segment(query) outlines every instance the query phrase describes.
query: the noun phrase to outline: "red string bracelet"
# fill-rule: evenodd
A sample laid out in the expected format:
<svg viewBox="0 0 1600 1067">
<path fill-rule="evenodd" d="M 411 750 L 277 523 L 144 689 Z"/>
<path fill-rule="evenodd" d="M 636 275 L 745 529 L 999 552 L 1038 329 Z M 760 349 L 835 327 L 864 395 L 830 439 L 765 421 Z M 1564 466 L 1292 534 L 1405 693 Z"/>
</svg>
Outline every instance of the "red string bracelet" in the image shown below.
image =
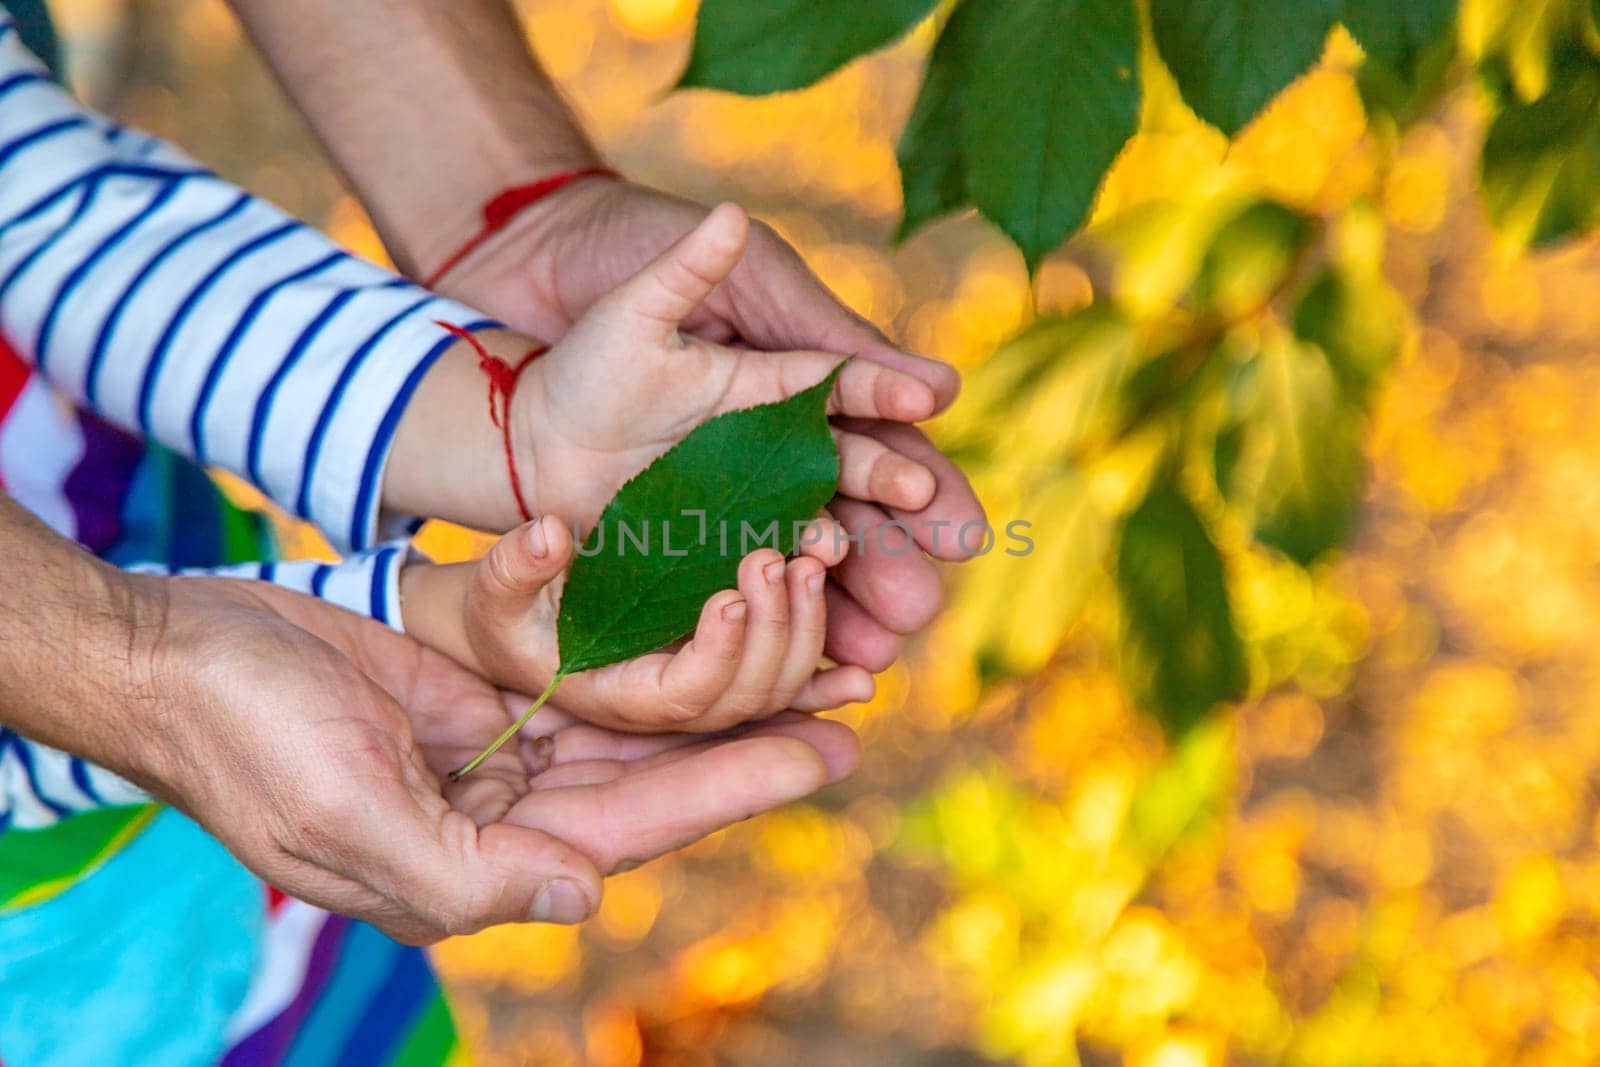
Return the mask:
<svg viewBox="0 0 1600 1067">
<path fill-rule="evenodd" d="M 509 417 L 512 395 L 523 371 L 537 358 L 548 350 L 549 345 L 536 345 L 515 366 L 489 352 L 474 335 L 460 326 L 440 320 L 435 320 L 436 324 L 469 344 L 478 356 L 480 370 L 485 374 L 488 384 L 488 404 L 491 422 L 501 430 L 504 452 L 510 483 L 517 506 L 524 522 L 531 521 L 533 516 L 524 498 L 513 449 Z"/>
<path fill-rule="evenodd" d="M 578 179 L 594 176 L 620 177 L 616 171 L 602 165 L 563 172 L 529 183 L 507 188 L 482 205 L 483 226 L 439 265 L 423 282 L 423 286 L 431 288 L 452 269 L 484 242 L 507 225 L 526 208 Z"/>
</svg>

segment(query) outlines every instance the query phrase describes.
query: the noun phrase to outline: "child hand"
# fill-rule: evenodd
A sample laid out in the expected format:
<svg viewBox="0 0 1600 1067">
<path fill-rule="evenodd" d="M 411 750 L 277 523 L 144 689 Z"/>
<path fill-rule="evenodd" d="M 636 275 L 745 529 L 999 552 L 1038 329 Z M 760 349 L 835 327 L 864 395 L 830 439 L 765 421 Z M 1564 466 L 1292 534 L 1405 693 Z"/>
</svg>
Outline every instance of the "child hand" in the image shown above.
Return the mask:
<svg viewBox="0 0 1600 1067">
<path fill-rule="evenodd" d="M 759 352 L 730 348 L 678 330 L 740 261 L 750 221 L 737 206 L 726 203 L 634 277 L 592 306 L 560 342 L 530 365 L 516 391 L 511 411 L 512 436 L 534 509 L 588 528 L 620 485 L 706 419 L 721 412 L 783 399 L 820 381 L 845 355 L 815 351 Z M 845 496 L 910 511 L 922 510 L 935 495 L 935 478 L 927 467 L 866 434 L 834 428 L 841 459 L 839 490 Z M 855 359 L 841 372 L 828 405 L 829 414 L 912 423 L 932 415 L 937 403 L 932 389 L 918 377 L 874 362 Z"/>
<path fill-rule="evenodd" d="M 570 676 L 558 686 L 555 697 L 566 710 L 597 725 L 619 730 L 715 732 L 787 709 L 814 711 L 872 698 L 874 679 L 861 667 L 819 668 L 825 634 L 824 563 L 838 561 L 804 557 L 786 561 L 773 549 L 751 552 L 739 565 L 737 589 L 718 592 L 706 602 L 694 635 L 680 647 Z M 509 532 L 477 563 L 444 566 L 412 565 L 401 576 L 406 631 L 500 686 L 531 694 L 543 691 L 558 667 L 557 623 L 561 585 L 574 551 L 571 532 L 563 522 L 547 516 Z"/>
</svg>

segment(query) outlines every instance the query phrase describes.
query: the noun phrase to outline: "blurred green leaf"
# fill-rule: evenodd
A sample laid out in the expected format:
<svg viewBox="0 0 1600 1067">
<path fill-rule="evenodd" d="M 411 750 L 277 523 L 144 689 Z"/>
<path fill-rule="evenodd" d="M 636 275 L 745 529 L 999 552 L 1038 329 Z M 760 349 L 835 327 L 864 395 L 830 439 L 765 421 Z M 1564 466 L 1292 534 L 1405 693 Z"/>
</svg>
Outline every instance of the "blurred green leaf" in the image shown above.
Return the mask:
<svg viewBox="0 0 1600 1067">
<path fill-rule="evenodd" d="M 1150 18 L 1157 47 L 1186 101 L 1198 115 L 1231 136 L 1244 127 L 1276 94 L 1318 61 L 1329 30 L 1338 16 L 1338 0 L 1150 0 Z"/>
<path fill-rule="evenodd" d="M 1102 177 L 1137 127 L 1140 95 L 1137 64 L 1139 33 L 1133 7 L 1127 0 L 965 0 L 956 10 L 945 32 L 973 42 L 976 54 L 961 60 L 966 74 L 959 88 L 963 162 L 970 199 L 1020 247 L 1031 271 L 1087 218 Z"/>
<path fill-rule="evenodd" d="M 1343 0 L 1339 17 L 1369 57 L 1398 70 L 1408 69 L 1422 52 L 1442 37 L 1455 18 L 1459 0 Z"/>
<path fill-rule="evenodd" d="M 1137 365 L 1140 339 L 1136 328 L 1114 308 L 1099 303 L 1064 317 L 1039 320 L 1002 346 L 966 378 L 961 402 L 939 421 L 939 443 L 964 459 L 1012 465 L 1063 464 L 1081 450 L 1103 441 L 1122 424 L 1123 383 Z"/>
<path fill-rule="evenodd" d="M 1183 735 L 1219 703 L 1243 694 L 1247 678 L 1229 599 L 1221 556 L 1191 504 L 1170 481 L 1158 481 L 1123 524 L 1118 555 L 1117 578 L 1123 621 L 1122 661 L 1127 682 L 1138 703 L 1175 736 Z"/>
<path fill-rule="evenodd" d="M 1481 169 L 1485 205 L 1493 223 L 1512 245 L 1543 246 L 1586 233 L 1600 222 L 1600 75 L 1591 59 L 1568 54 L 1551 74 L 1547 93 L 1528 103 L 1509 102 L 1491 125 L 1483 147 Z"/>
<path fill-rule="evenodd" d="M 1363 278 L 1337 265 L 1329 265 L 1318 276 L 1295 307 L 1294 330 L 1298 337 L 1321 348 L 1336 375 L 1353 397 L 1364 403 L 1381 377 L 1393 365 L 1404 339 L 1406 310 L 1404 303 L 1381 277 Z"/>
<path fill-rule="evenodd" d="M 900 138 L 897 151 L 904 202 L 903 214 L 896 236 L 900 241 L 928 222 L 967 203 L 966 178 L 962 163 L 959 130 L 961 110 L 960 86 L 966 75 L 965 63 L 976 53 L 976 42 L 969 39 L 976 21 L 952 17 L 933 49 L 914 109 Z"/>
<path fill-rule="evenodd" d="M 1191 730 L 1141 786 L 1130 803 L 1125 832 L 1128 839 L 1146 856 L 1154 860 L 1167 852 L 1191 830 L 1202 823 L 1221 798 L 1234 766 L 1232 720 L 1219 716 Z"/>
<path fill-rule="evenodd" d="M 1195 297 L 1200 308 L 1230 322 L 1261 309 L 1288 277 L 1300 255 L 1318 232 L 1313 220 L 1277 202 L 1261 200 L 1244 208 L 1220 226 L 1205 254 L 1195 281 Z"/>
<path fill-rule="evenodd" d="M 806 87 L 854 58 L 875 50 L 907 32 L 932 10 L 937 0 L 875 0 L 866 4 L 843 0 L 767 0 L 758 4 L 735 0 L 701 0 L 689 62 L 679 82 L 679 88 L 711 88 L 754 96 Z"/>
<path fill-rule="evenodd" d="M 969 564 L 949 612 L 972 637 L 986 683 L 1029 675 L 1045 667 L 1079 618 L 1089 592 L 1105 575 L 1105 558 L 1117 517 L 1096 497 L 1081 470 L 1068 468 L 1038 477 L 1006 513 L 1025 517 L 1025 525 L 999 530 L 995 550 Z M 1024 551 L 1018 536 L 1030 537 L 1035 543 L 1025 558 L 1007 553 Z M 976 481 L 981 494 L 986 488 L 982 477 Z"/>
<path fill-rule="evenodd" d="M 1323 351 L 1279 332 L 1269 335 L 1258 358 L 1259 384 L 1254 407 L 1238 434 L 1219 433 L 1215 460 L 1220 487 L 1229 499 L 1252 502 L 1256 537 L 1303 566 L 1344 542 L 1358 515 L 1365 478 L 1365 462 L 1361 446 L 1364 423 L 1361 409 L 1340 386 Z"/>
</svg>

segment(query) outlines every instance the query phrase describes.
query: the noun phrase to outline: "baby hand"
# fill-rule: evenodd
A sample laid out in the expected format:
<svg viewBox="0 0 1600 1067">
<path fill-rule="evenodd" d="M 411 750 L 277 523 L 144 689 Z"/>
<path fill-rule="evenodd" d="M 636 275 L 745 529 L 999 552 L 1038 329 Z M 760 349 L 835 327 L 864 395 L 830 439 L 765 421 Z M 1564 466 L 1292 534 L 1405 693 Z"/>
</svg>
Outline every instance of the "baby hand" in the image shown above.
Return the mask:
<svg viewBox="0 0 1600 1067">
<path fill-rule="evenodd" d="M 744 558 L 738 570 L 738 589 L 718 592 L 704 606 L 694 634 L 679 647 L 570 676 L 561 682 L 554 697 L 564 709 L 597 725 L 619 730 L 715 732 L 787 709 L 814 711 L 872 698 L 874 681 L 862 667 L 820 667 L 826 622 L 823 590 L 826 558 L 802 557 L 787 561 L 774 550 L 761 549 Z M 402 574 L 403 607 L 407 631 L 502 687 L 531 694 L 543 691 L 560 663 L 557 636 L 560 588 L 575 551 L 571 534 L 563 522 L 547 516 L 509 532 L 477 563 L 443 566 L 413 565 Z"/>
</svg>

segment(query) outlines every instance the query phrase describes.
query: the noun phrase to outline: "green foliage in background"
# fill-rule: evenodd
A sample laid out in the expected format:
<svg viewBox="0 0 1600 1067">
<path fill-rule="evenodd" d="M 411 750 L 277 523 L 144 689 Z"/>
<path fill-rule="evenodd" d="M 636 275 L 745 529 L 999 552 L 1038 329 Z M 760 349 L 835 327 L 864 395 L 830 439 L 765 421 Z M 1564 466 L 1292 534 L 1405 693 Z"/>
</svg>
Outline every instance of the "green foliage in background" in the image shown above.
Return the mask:
<svg viewBox="0 0 1600 1067">
<path fill-rule="evenodd" d="M 1546 0 L 1532 4 L 1447 0 L 964 0 L 931 10 L 927 3 L 763 5 L 704 0 L 685 84 L 754 94 L 801 88 L 932 18 L 934 46 L 898 151 L 905 202 L 900 236 L 969 205 L 1009 236 L 1034 272 L 1071 238 L 1070 257 L 1090 248 L 1123 271 L 1142 255 L 1161 260 L 1170 297 L 1152 307 L 1097 279 L 1093 305 L 1068 317 L 1036 320 L 974 372 L 942 438 L 987 492 L 992 511 L 1019 506 L 1050 544 L 1023 582 L 996 572 L 963 585 L 957 601 L 989 598 L 994 632 L 976 636 L 987 677 L 1024 677 L 1046 665 L 1087 611 L 1101 568 L 1115 575 L 1106 595 L 1129 692 L 1173 735 L 1183 735 L 1213 707 L 1269 684 L 1237 631 L 1230 576 L 1246 557 L 1310 569 L 1352 536 L 1365 488 L 1364 432 L 1377 387 L 1407 339 L 1408 315 L 1382 273 L 1383 227 L 1371 205 L 1357 202 L 1322 215 L 1263 199 L 1224 193 L 1176 218 L 1147 206 L 1097 224 L 1081 236 L 1106 175 L 1149 115 L 1152 77 L 1169 75 L 1185 106 L 1230 138 L 1252 124 L 1288 85 L 1320 62 L 1331 33 L 1346 32 L 1366 56 L 1356 80 L 1374 138 L 1389 143 L 1454 85 L 1475 83 L 1491 115 L 1481 154 L 1483 205 L 1508 250 L 1562 241 L 1600 224 L 1600 35 L 1588 0 Z"/>
</svg>

